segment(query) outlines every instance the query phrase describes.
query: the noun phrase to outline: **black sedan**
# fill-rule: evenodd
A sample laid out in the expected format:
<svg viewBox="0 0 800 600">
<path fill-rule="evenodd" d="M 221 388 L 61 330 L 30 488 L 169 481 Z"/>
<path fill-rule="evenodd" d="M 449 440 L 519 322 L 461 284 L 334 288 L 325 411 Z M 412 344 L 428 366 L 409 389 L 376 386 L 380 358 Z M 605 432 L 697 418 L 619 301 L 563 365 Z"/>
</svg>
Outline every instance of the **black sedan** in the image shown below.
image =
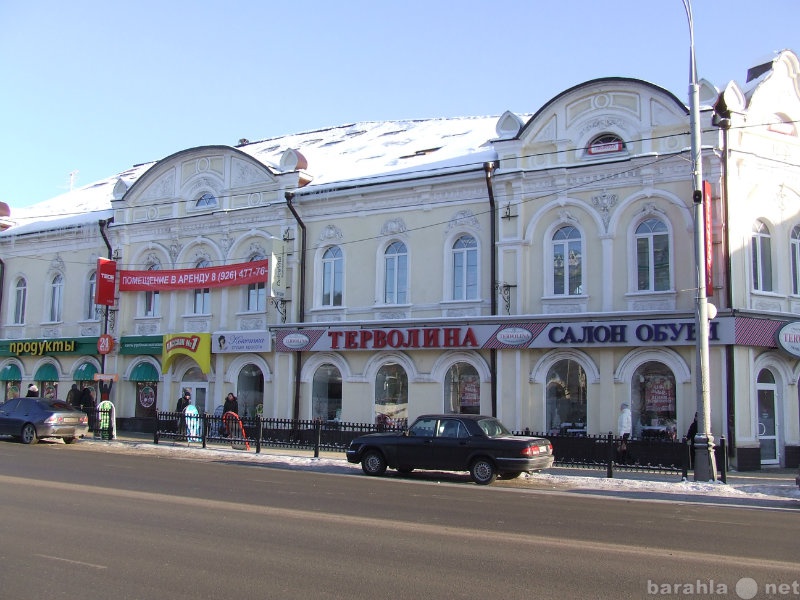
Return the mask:
<svg viewBox="0 0 800 600">
<path fill-rule="evenodd" d="M 347 460 L 351 463 L 361 463 L 362 469 L 367 475 L 382 475 L 388 466 L 406 474 L 414 469 L 454 471 L 469 471 L 473 482 L 483 485 L 491 484 L 497 477 L 514 478 L 525 472 L 533 472 L 551 467 L 553 463 L 552 445 L 546 438 L 515 436 L 497 419 L 491 416 L 451 414 L 433 414 L 420 416 L 406 431 L 369 434 L 354 439 L 346 451 Z"/>
<path fill-rule="evenodd" d="M 72 443 L 76 438 L 86 436 L 88 432 L 88 417 L 84 412 L 77 410 L 62 400 L 39 398 L 18 398 L 9 400 L 0 406 L 0 435 L 8 435 L 19 439 L 26 444 L 36 443 L 39 438 L 62 438 L 65 443 Z"/>
</svg>

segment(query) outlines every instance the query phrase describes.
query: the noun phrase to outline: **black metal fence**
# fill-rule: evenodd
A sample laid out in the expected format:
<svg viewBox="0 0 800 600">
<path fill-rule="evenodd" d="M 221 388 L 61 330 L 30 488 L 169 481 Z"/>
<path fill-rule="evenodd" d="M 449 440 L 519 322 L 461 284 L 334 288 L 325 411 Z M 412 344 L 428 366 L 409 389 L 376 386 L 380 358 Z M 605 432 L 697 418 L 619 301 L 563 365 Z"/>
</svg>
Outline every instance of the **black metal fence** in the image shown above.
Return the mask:
<svg viewBox="0 0 800 600">
<path fill-rule="evenodd" d="M 364 434 L 382 431 L 402 431 L 408 424 L 404 422 L 393 426 L 333 421 L 239 417 L 229 413 L 221 416 L 201 414 L 195 416 L 174 412 L 158 412 L 155 421 L 154 444 L 163 439 L 201 444 L 204 449 L 210 444 L 222 444 L 260 452 L 262 447 L 278 447 L 313 450 L 316 458 L 321 450 L 339 452 L 344 452 L 354 438 Z M 610 432 L 606 435 L 550 435 L 525 430 L 514 434 L 545 437 L 552 442 L 556 466 L 606 470 L 607 477 L 614 477 L 614 471 L 635 471 L 680 474 L 685 479 L 692 467 L 691 446 L 685 441 L 652 438 L 623 440 Z M 726 442 L 723 436 L 714 450 L 719 478 L 725 483 L 728 469 Z M 109 423 L 98 411 L 96 418 L 96 424 Z M 94 433 L 105 437 L 105 430 L 99 426 Z"/>
<path fill-rule="evenodd" d="M 691 445 L 686 441 L 654 438 L 634 439 L 623 439 L 615 436 L 610 432 L 606 435 L 547 435 L 526 430 L 517 434 L 546 437 L 553 444 L 554 464 L 558 466 L 577 468 L 605 469 L 608 477 L 613 477 L 614 470 L 651 472 L 680 474 L 685 479 L 692 467 L 693 461 Z M 726 442 L 724 436 L 715 447 L 715 458 L 719 478 L 725 483 L 728 468 Z"/>
<path fill-rule="evenodd" d="M 318 458 L 320 450 L 344 452 L 354 438 L 364 434 L 382 431 L 403 431 L 405 424 L 393 426 L 379 426 L 374 424 L 333 421 L 281 419 L 254 417 L 239 417 L 229 413 L 221 416 L 204 414 L 195 416 L 172 412 L 158 412 L 154 432 L 154 443 L 158 444 L 161 439 L 166 439 L 200 443 L 205 448 L 209 444 L 223 444 L 260 451 L 262 447 L 284 447 L 314 450 L 314 456 Z"/>
</svg>

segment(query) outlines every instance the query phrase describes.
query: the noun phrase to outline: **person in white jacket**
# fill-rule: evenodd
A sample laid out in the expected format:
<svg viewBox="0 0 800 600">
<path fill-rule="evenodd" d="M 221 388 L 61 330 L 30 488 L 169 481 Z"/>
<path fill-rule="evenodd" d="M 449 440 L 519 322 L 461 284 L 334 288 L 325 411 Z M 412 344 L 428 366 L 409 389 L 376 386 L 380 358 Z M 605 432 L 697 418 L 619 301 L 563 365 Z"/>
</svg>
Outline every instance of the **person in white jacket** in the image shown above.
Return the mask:
<svg viewBox="0 0 800 600">
<path fill-rule="evenodd" d="M 632 419 L 629 404 L 623 403 L 620 408 L 620 413 L 618 419 L 618 437 L 626 439 L 630 438 L 632 427 Z"/>
</svg>

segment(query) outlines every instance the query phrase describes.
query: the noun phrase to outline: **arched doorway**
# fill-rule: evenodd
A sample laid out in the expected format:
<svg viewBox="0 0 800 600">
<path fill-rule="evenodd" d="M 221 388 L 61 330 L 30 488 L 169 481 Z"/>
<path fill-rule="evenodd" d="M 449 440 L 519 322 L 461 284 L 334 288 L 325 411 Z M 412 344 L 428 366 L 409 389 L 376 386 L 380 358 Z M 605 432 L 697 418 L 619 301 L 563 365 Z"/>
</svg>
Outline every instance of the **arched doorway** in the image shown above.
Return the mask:
<svg viewBox="0 0 800 600">
<path fill-rule="evenodd" d="M 342 407 L 342 377 L 338 368 L 331 364 L 324 364 L 317 369 L 314 375 L 312 395 L 312 418 L 327 421 L 337 421 L 341 419 Z"/>
<path fill-rule="evenodd" d="M 776 392 L 777 388 L 774 375 L 769 369 L 763 369 L 758 373 L 757 384 L 757 397 L 758 401 L 757 412 L 757 431 L 760 448 L 760 459 L 762 465 L 779 464 L 780 460 L 778 441 L 778 416 L 776 398 Z"/>
<path fill-rule="evenodd" d="M 263 413 L 264 391 L 264 376 L 260 368 L 256 364 L 248 363 L 239 371 L 237 379 L 237 391 L 235 392 L 238 398 L 239 409 L 239 413 L 242 417 L 261 416 Z"/>
<path fill-rule="evenodd" d="M 184 374 L 179 393 L 183 393 L 184 390 L 188 390 L 191 395 L 191 401 L 195 406 L 200 414 L 206 413 L 206 401 L 208 390 L 208 385 L 206 376 L 199 367 L 192 367 Z"/>
</svg>

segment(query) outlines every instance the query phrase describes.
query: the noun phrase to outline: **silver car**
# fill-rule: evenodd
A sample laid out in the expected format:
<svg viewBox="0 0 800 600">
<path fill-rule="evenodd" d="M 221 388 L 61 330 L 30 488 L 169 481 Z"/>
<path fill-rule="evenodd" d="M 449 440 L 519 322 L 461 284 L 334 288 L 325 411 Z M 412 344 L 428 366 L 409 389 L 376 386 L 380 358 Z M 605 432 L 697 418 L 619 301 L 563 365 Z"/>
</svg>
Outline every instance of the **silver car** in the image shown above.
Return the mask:
<svg viewBox="0 0 800 600">
<path fill-rule="evenodd" d="M 62 400 L 41 398 L 15 398 L 8 401 L 0 406 L 0 435 L 7 435 L 19 439 L 25 444 L 35 443 L 42 438 L 62 438 L 65 443 L 72 443 L 76 438 L 88 435 L 88 418 L 85 413 L 74 408 Z"/>
</svg>

